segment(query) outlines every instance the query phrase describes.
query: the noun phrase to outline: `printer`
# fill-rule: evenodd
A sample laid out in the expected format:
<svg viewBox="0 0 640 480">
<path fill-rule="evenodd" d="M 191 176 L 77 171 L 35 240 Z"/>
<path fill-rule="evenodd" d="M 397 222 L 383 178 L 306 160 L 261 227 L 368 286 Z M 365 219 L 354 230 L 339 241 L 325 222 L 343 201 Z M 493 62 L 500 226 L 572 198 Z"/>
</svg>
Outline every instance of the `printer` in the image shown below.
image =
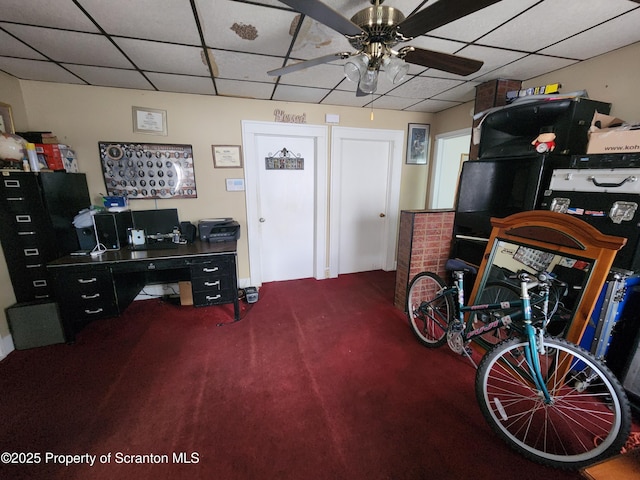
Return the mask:
<svg viewBox="0 0 640 480">
<path fill-rule="evenodd" d="M 216 242 L 221 242 L 237 240 L 240 236 L 240 227 L 239 223 L 231 218 L 217 218 L 215 219 L 203 219 L 198 222 L 198 227 L 199 237 L 201 241 Z"/>
</svg>

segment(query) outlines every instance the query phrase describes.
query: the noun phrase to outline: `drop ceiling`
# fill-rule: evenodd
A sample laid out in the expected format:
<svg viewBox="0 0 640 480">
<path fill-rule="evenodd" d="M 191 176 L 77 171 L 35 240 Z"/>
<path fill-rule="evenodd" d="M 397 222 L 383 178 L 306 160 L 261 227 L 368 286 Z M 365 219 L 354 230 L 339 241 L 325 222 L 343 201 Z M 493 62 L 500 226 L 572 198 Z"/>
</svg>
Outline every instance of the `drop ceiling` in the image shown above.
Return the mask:
<svg viewBox="0 0 640 480">
<path fill-rule="evenodd" d="M 341 59 L 278 77 L 268 76 L 268 71 L 326 55 L 353 50 L 344 36 L 276 0 L 2 0 L 0 15 L 0 71 L 20 79 L 72 84 L 297 102 L 435 113 L 474 99 L 476 85 L 497 78 L 527 80 L 640 41 L 640 4 L 630 0 L 504 0 L 411 40 L 407 45 L 468 57 L 485 62 L 479 71 L 466 77 L 411 64 L 406 80 L 394 85 L 381 75 L 377 91 L 373 95 L 356 96 L 357 86 L 345 78 Z M 325 0 L 326 4 L 347 18 L 370 5 L 369 0 Z M 388 0 L 383 4 L 397 8 L 407 16 L 434 3 L 434 0 Z"/>
</svg>

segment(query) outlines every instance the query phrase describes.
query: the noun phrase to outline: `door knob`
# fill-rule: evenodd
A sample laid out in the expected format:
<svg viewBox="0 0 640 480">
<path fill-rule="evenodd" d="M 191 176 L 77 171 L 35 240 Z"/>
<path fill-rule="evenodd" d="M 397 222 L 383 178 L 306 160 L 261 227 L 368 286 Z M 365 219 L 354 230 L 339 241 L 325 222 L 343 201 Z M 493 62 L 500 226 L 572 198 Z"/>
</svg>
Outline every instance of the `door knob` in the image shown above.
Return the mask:
<svg viewBox="0 0 640 480">
<path fill-rule="evenodd" d="M 383 213 L 380 213 L 379 216 L 381 218 L 383 218 L 387 216 Z"/>
<path fill-rule="evenodd" d="M 261 217 L 260 219 L 259 217 L 259 222 L 262 223 L 264 223 L 265 222 L 265 218 Z"/>
</svg>

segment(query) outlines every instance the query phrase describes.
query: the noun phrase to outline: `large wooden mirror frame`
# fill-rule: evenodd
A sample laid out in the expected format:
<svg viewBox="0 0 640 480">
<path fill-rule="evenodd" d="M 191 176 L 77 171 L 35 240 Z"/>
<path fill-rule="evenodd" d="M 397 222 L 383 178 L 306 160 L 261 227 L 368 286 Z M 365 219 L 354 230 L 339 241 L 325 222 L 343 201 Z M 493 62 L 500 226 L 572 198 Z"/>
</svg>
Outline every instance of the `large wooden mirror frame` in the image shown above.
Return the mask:
<svg viewBox="0 0 640 480">
<path fill-rule="evenodd" d="M 500 258 L 506 255 L 529 271 L 541 270 L 541 266 L 559 265 L 563 268 L 580 269 L 581 279 L 575 287 L 578 291 L 570 308 L 570 322 L 563 331 L 563 336 L 571 342 L 579 344 L 600 293 L 607 278 L 617 251 L 625 245 L 627 239 L 602 234 L 597 229 L 583 221 L 570 215 L 548 211 L 538 210 L 518 213 L 502 219 L 491 218 L 493 228 L 470 298 L 470 304 L 474 304 L 497 269 L 503 270 Z"/>
</svg>

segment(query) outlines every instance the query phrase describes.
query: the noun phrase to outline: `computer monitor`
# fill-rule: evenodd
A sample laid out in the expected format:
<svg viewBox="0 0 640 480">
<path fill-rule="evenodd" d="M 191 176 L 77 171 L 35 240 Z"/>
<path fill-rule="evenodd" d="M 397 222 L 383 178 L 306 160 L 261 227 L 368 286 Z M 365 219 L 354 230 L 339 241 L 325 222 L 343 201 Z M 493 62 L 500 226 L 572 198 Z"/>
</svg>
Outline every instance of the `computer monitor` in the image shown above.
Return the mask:
<svg viewBox="0 0 640 480">
<path fill-rule="evenodd" d="M 156 209 L 152 210 L 143 210 L 131 211 L 132 219 L 133 229 L 144 231 L 146 236 L 167 235 L 172 233 L 180 225 L 178 215 L 177 209 Z"/>
</svg>

